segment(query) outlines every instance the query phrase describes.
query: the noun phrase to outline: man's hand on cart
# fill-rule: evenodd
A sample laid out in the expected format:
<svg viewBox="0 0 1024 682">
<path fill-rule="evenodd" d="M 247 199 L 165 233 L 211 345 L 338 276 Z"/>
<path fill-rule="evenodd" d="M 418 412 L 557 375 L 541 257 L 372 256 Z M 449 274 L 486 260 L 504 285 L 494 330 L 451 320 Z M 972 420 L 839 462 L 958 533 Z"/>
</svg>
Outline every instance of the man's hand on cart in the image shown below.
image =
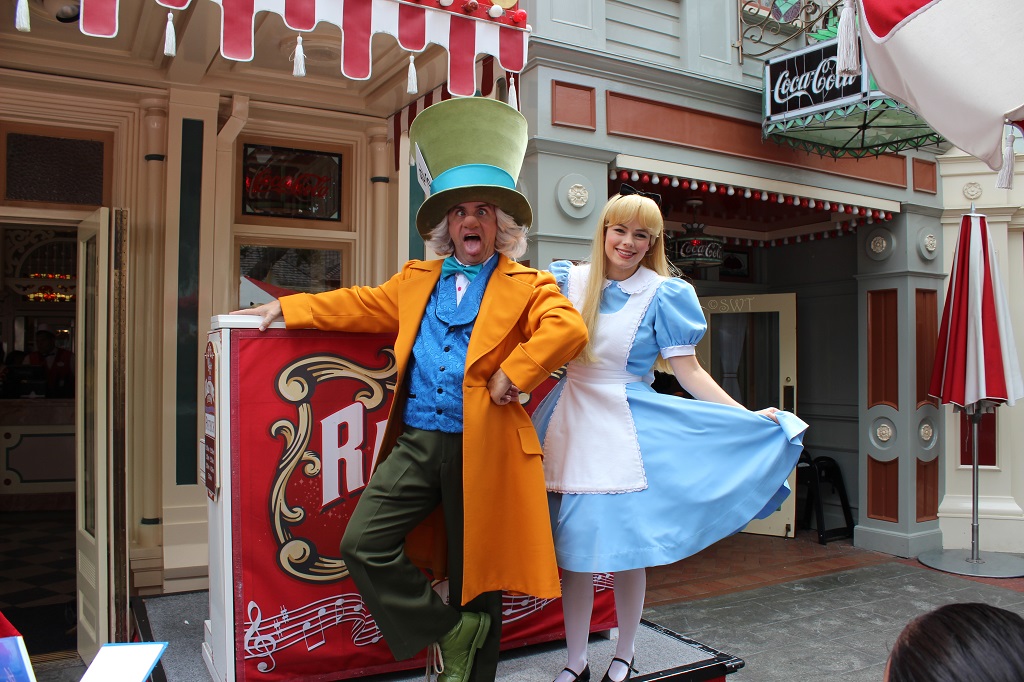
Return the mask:
<svg viewBox="0 0 1024 682">
<path fill-rule="evenodd" d="M 264 332 L 272 322 L 283 318 L 282 307 L 279 301 L 276 299 L 271 302 L 252 308 L 233 311 L 229 314 L 249 315 L 253 315 L 261 317 L 259 329 Z"/>
</svg>

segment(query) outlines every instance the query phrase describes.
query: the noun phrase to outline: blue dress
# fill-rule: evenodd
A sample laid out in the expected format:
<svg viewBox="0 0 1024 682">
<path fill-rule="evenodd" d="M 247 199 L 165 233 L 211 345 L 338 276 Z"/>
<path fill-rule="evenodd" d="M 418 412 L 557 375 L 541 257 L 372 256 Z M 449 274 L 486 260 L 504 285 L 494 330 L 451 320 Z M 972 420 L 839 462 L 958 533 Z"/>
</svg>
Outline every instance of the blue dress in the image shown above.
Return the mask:
<svg viewBox="0 0 1024 682">
<path fill-rule="evenodd" d="M 598 360 L 588 365 L 573 360 L 563 378 L 532 414 L 545 454 L 545 470 L 557 560 L 561 568 L 578 572 L 609 572 L 674 563 L 743 528 L 752 519 L 770 515 L 790 492 L 786 480 L 798 461 L 806 424 L 789 412 L 778 412 L 780 423 L 741 408 L 661 394 L 651 389 L 656 358 L 692 354 L 707 326 L 693 287 L 682 279 L 664 278 L 643 267 L 631 279 L 608 282 L 603 292 L 597 333 L 591 338 Z M 580 308 L 589 266 L 557 261 L 550 268 L 565 295 Z"/>
</svg>

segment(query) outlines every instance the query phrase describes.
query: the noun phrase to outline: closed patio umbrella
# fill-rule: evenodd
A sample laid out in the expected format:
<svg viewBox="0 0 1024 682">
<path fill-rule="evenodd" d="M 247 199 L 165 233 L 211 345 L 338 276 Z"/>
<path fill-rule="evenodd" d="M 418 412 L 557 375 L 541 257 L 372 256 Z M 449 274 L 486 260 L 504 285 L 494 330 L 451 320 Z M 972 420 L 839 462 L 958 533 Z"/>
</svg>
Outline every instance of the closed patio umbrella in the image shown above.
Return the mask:
<svg viewBox="0 0 1024 682">
<path fill-rule="evenodd" d="M 925 565 L 952 573 L 986 577 L 1024 577 L 1024 559 L 1002 553 L 986 553 L 983 557 L 979 551 L 978 496 L 979 469 L 978 460 L 978 427 L 983 414 L 1002 404 L 1013 405 L 1018 398 L 1024 397 L 1024 387 L 1012 332 L 1008 307 L 985 217 L 974 212 L 962 218 L 938 339 L 932 379 L 929 392 L 945 404 L 952 404 L 955 412 L 967 412 L 972 428 L 972 531 L 970 555 L 965 557 L 965 550 L 938 550 L 921 554 L 918 558 Z"/>
</svg>

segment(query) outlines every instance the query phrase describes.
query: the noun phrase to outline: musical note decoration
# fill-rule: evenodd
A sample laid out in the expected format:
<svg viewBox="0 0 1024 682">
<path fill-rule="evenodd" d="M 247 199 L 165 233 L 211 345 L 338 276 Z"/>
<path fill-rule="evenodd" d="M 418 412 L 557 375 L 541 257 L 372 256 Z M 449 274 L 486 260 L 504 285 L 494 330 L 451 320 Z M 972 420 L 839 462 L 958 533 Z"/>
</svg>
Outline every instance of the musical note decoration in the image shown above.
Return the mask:
<svg viewBox="0 0 1024 682">
<path fill-rule="evenodd" d="M 257 664 L 260 672 L 271 672 L 276 666 L 275 653 L 302 642 L 309 652 L 327 643 L 329 629 L 340 629 L 343 624 L 350 624 L 349 635 L 351 643 L 358 647 L 369 646 L 383 639 L 379 629 L 358 593 L 344 593 L 323 598 L 291 609 L 282 604 L 278 615 L 263 620 L 261 607 L 254 600 L 247 604 L 248 619 L 242 626 L 244 630 L 243 642 L 246 659 L 270 659 Z M 506 624 L 525 618 L 543 609 L 554 600 L 505 593 L 502 599 L 502 621 Z M 594 574 L 595 589 L 599 592 L 613 588 L 613 575 L 609 573 Z"/>
<path fill-rule="evenodd" d="M 244 625 L 243 645 L 246 659 L 270 659 L 257 664 L 259 672 L 270 672 L 277 666 L 273 654 L 302 642 L 309 652 L 327 643 L 329 629 L 341 629 L 342 624 L 350 624 L 349 635 L 352 644 L 360 647 L 374 644 L 381 640 L 382 636 L 376 623 L 367 611 L 361 598 L 354 592 L 322 598 L 312 603 L 289 609 L 282 605 L 279 615 L 264 619 L 259 605 L 254 601 L 250 601 L 247 607 L 248 619 Z"/>
</svg>

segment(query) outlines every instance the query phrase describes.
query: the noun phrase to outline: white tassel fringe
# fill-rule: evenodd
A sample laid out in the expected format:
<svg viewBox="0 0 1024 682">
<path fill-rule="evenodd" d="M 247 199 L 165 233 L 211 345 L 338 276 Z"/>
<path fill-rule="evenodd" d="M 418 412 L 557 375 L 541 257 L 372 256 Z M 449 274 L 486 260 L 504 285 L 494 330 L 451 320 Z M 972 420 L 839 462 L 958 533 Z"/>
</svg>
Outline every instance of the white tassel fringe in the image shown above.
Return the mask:
<svg viewBox="0 0 1024 682">
<path fill-rule="evenodd" d="M 172 13 L 168 11 L 165 34 L 164 55 L 170 57 L 174 57 L 176 54 L 176 39 Z"/>
<path fill-rule="evenodd" d="M 837 71 L 839 76 L 858 76 L 861 72 L 859 61 L 856 22 L 856 15 L 855 0 L 845 0 L 840 16 L 838 28 L 838 48 Z"/>
<path fill-rule="evenodd" d="M 508 104 L 518 111 L 519 109 L 518 98 L 515 86 L 515 79 L 513 74 L 509 74 L 508 94 Z"/>
<path fill-rule="evenodd" d="M 296 42 L 296 46 L 291 56 L 291 60 L 293 61 L 293 76 L 298 77 L 302 77 L 306 76 L 305 59 L 301 36 L 297 36 Z"/>
<path fill-rule="evenodd" d="M 28 0 L 18 0 L 16 10 L 15 26 L 18 31 L 25 32 L 30 32 L 30 16 L 28 4 Z"/>
<path fill-rule="evenodd" d="M 407 94 L 418 94 L 418 83 L 416 70 L 415 66 L 414 55 L 410 54 L 407 81 Z"/>
<path fill-rule="evenodd" d="M 1014 150 L 1014 141 L 1015 137 L 1012 125 L 1005 138 L 1005 142 L 1002 166 L 996 180 L 996 187 L 1000 189 L 1013 189 L 1015 157 Z"/>
</svg>

